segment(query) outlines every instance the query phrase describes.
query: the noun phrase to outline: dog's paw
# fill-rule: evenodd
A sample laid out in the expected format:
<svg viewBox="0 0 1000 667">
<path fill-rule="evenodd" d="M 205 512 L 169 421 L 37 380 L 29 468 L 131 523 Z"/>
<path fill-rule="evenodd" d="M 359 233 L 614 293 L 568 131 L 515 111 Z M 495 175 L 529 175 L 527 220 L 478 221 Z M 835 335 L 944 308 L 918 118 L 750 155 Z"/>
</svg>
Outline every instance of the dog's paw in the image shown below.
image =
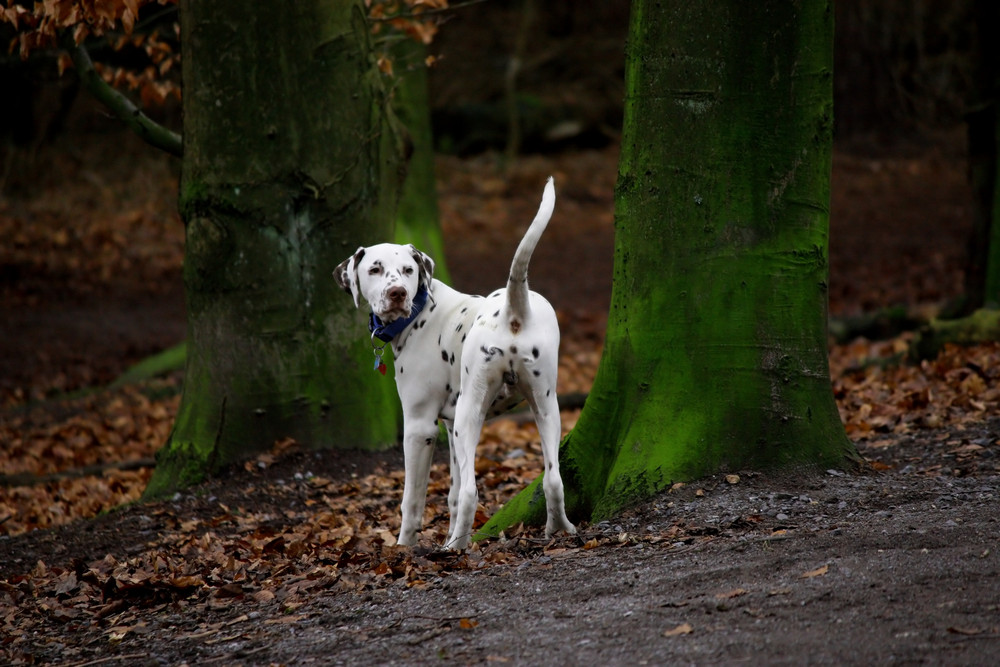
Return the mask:
<svg viewBox="0 0 1000 667">
<path fill-rule="evenodd" d="M 443 548 L 447 551 L 456 552 L 456 553 L 465 551 L 468 547 L 469 541 L 467 537 L 463 539 L 456 539 L 446 543 Z"/>
<path fill-rule="evenodd" d="M 545 534 L 546 538 L 550 538 L 560 531 L 564 532 L 568 535 L 576 535 L 577 531 L 575 526 L 567 520 L 568 521 L 551 522 L 546 525 Z"/>
</svg>

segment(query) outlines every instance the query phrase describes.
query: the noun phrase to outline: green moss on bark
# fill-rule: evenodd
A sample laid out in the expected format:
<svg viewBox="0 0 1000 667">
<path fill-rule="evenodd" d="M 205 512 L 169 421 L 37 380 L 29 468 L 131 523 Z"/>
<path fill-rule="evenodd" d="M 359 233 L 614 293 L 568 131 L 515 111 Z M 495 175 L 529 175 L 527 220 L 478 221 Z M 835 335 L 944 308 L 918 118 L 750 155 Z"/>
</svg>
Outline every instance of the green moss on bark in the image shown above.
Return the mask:
<svg viewBox="0 0 1000 667">
<path fill-rule="evenodd" d="M 289 437 L 308 447 L 381 447 L 396 441 L 397 403 L 391 382 L 370 371 L 371 352 L 362 315 L 335 285 L 331 270 L 358 246 L 390 238 L 399 185 L 400 141 L 385 111 L 386 96 L 368 44 L 369 32 L 360 1 L 307 2 L 280 4 L 187 0 L 181 6 L 185 91 L 185 149 L 179 202 L 188 235 L 184 271 L 189 316 L 189 341 L 184 394 L 173 433 L 160 458 L 148 494 L 159 494 L 196 480 Z"/>
<path fill-rule="evenodd" d="M 842 467 L 857 456 L 841 425 L 830 385 L 826 343 L 827 242 L 832 106 L 832 14 L 829 2 L 654 2 L 635 1 L 627 50 L 624 127 L 616 199 L 616 237 L 614 282 L 604 355 L 590 396 L 574 431 L 562 443 L 561 458 L 571 518 L 602 519 L 673 484 L 722 470 L 784 466 Z M 489 522 L 491 533 L 524 518 L 531 502 L 519 499 Z"/>
</svg>

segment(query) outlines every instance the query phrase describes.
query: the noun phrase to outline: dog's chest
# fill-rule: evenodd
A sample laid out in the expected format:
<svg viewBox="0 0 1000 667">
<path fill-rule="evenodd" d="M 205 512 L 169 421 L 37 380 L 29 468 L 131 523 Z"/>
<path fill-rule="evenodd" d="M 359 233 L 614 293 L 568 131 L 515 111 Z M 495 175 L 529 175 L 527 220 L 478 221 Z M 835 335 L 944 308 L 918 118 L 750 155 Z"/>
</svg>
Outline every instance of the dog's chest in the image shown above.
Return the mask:
<svg viewBox="0 0 1000 667">
<path fill-rule="evenodd" d="M 453 420 L 463 380 L 468 376 L 468 365 L 463 362 L 464 356 L 476 353 L 467 349 L 467 338 L 474 327 L 489 327 L 493 321 L 493 313 L 501 307 L 503 299 L 494 295 L 489 298 L 462 295 L 463 299 L 434 303 L 425 310 L 426 316 L 418 317 L 394 351 L 397 384 L 402 403 L 432 401 L 438 405 L 438 417 Z M 497 394 L 489 399 L 491 405 L 487 417 L 502 414 L 524 400 L 508 384 L 502 384 Z"/>
</svg>

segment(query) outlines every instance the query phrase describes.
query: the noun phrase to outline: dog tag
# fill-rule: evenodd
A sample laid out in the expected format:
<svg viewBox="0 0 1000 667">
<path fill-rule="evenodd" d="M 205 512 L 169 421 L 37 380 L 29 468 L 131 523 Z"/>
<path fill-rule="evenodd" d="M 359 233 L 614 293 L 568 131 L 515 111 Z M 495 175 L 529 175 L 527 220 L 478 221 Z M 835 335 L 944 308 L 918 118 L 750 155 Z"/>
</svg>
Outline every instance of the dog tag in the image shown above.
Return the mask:
<svg viewBox="0 0 1000 667">
<path fill-rule="evenodd" d="M 377 370 L 384 376 L 386 373 L 387 367 L 385 363 L 380 360 L 378 360 L 376 367 Z"/>
</svg>

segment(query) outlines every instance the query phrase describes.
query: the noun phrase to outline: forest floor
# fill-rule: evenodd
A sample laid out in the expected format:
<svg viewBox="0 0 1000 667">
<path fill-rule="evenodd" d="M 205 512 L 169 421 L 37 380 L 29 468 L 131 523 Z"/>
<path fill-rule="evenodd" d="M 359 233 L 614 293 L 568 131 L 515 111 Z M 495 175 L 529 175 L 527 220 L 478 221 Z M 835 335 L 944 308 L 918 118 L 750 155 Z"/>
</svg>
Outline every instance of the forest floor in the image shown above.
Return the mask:
<svg viewBox="0 0 1000 667">
<path fill-rule="evenodd" d="M 17 173 L 7 175 L 9 195 L 0 200 L 0 658 L 3 664 L 556 664 L 766 663 L 771 664 L 994 664 L 1000 649 L 1000 389 L 1000 347 L 949 348 L 933 361 L 902 360 L 910 335 L 830 345 L 833 388 L 848 433 L 868 462 L 864 472 L 739 471 L 678 486 L 612 522 L 581 526 L 579 537 L 545 541 L 536 528 L 519 529 L 458 556 L 435 550 L 444 530 L 447 474 L 441 462 L 434 467 L 426 531 L 417 550 L 394 547 L 401 483 L 401 453 L 302 452 L 290 441 L 216 479 L 157 504 L 138 503 L 152 456 L 168 435 L 182 378 L 176 373 L 139 385 L 89 392 L 80 390 L 106 385 L 137 360 L 182 341 L 185 331 L 181 265 L 184 232 L 175 212 L 176 167 L 116 134 L 43 149 Z M 462 291 L 484 293 L 501 283 L 520 234 L 532 216 L 545 175 L 555 174 L 559 195 L 556 213 L 532 264 L 532 287 L 551 298 L 563 327 L 561 391 L 586 391 L 596 369 L 610 294 L 616 148 L 522 159 L 504 176 L 492 156 L 439 159 L 440 202 L 452 281 Z M 964 243 L 971 219 L 962 153 L 927 145 L 875 156 L 839 150 L 835 159 L 831 232 L 831 311 L 840 317 L 898 304 L 926 314 L 960 293 Z M 539 473 L 537 434 L 530 423 L 504 418 L 486 427 L 478 467 L 484 518 Z M 577 413 L 566 412 L 563 428 L 571 428 Z"/>
</svg>

